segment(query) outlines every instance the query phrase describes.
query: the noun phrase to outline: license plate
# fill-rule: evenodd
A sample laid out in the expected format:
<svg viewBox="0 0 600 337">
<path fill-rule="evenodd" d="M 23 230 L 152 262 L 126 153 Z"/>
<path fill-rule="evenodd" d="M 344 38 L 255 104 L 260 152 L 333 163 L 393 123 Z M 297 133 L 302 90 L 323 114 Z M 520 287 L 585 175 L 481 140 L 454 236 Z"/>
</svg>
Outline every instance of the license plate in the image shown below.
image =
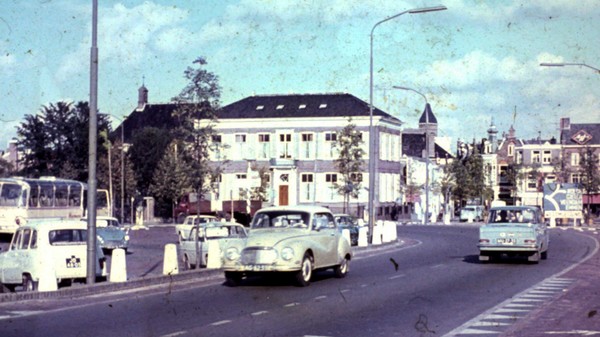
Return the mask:
<svg viewBox="0 0 600 337">
<path fill-rule="evenodd" d="M 267 270 L 266 265 L 246 265 L 245 268 L 246 270 L 251 271 L 263 271 Z"/>
<path fill-rule="evenodd" d="M 498 244 L 502 244 L 511 245 L 516 243 L 516 239 L 512 238 L 498 238 L 497 241 Z"/>
</svg>

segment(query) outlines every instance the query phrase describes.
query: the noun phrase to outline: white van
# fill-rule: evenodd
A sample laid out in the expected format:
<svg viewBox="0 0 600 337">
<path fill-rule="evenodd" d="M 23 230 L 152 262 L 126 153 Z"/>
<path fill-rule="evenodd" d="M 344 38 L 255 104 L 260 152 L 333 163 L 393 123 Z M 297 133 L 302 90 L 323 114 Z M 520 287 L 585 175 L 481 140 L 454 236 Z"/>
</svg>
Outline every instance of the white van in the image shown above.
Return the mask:
<svg viewBox="0 0 600 337">
<path fill-rule="evenodd" d="M 48 277 L 56 279 L 57 284 L 69 284 L 74 280 L 85 281 L 87 274 L 87 224 L 79 220 L 48 219 L 31 220 L 18 228 L 13 237 L 8 251 L 0 253 L 0 281 L 3 291 L 14 291 L 16 287 L 22 285 L 24 291 L 36 291 L 41 277 Z M 97 244 L 96 278 L 107 278 L 106 259 L 99 244 Z M 43 273 L 51 273 L 54 275 L 47 275 Z"/>
<path fill-rule="evenodd" d="M 483 220 L 483 206 L 479 205 L 467 205 L 462 208 L 460 214 L 460 221 L 468 221 L 470 217 L 471 221 L 476 221 L 478 222 Z"/>
</svg>

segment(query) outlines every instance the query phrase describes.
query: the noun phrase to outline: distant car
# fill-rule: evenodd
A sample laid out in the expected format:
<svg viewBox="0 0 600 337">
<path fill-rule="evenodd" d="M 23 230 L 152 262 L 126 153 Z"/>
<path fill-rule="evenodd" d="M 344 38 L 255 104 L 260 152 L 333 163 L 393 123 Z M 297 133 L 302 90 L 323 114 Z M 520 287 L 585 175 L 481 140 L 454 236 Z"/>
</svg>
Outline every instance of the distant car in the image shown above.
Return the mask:
<svg viewBox="0 0 600 337">
<path fill-rule="evenodd" d="M 227 245 L 223 266 L 227 283 L 231 286 L 239 284 L 243 277 L 254 274 L 259 275 L 275 272 L 291 273 L 299 286 L 309 286 L 314 270 L 332 268 L 336 277 L 343 278 L 348 273 L 350 260 L 352 256 L 349 242 L 342 235 L 338 228 L 333 215 L 327 208 L 315 206 L 280 206 L 261 209 L 253 217 L 247 239 Z"/>
<path fill-rule="evenodd" d="M 17 286 L 22 285 L 24 291 L 34 291 L 38 289 L 38 285 L 41 277 L 48 277 L 55 278 L 58 285 L 67 285 L 76 280 L 85 281 L 87 276 L 87 225 L 79 220 L 45 219 L 38 219 L 29 221 L 19 227 L 13 236 L 8 251 L 0 253 L 0 279 L 3 291 L 14 291 Z M 106 260 L 101 248 L 97 245 L 96 277 L 103 279 L 107 277 Z"/>
<path fill-rule="evenodd" d="M 200 224 L 196 227 L 192 227 L 188 239 L 180 242 L 178 248 L 178 256 L 181 256 L 184 268 L 185 270 L 193 269 L 197 267 L 206 267 L 208 259 L 209 242 L 213 242 L 217 243 L 222 251 L 226 245 L 235 240 L 240 240 L 245 239 L 247 235 L 246 230 L 242 225 L 236 223 L 226 222 L 210 222 Z M 196 235 L 198 238 L 197 242 L 195 239 Z M 196 247 L 196 241 L 198 245 Z"/>
<path fill-rule="evenodd" d="M 352 246 L 358 245 L 359 229 L 358 220 L 356 217 L 346 214 L 335 214 L 334 216 L 341 231 L 342 229 L 348 229 L 350 236 L 350 242 Z"/>
<path fill-rule="evenodd" d="M 460 221 L 467 221 L 470 219 L 469 218 L 474 221 L 479 222 L 483 220 L 483 206 L 477 205 L 470 205 L 463 207 L 460 211 Z"/>
<path fill-rule="evenodd" d="M 103 250 L 107 251 L 119 248 L 128 251 L 130 237 L 129 234 L 129 229 L 122 226 L 117 218 L 105 216 L 98 216 L 96 219 L 96 233 L 98 237 L 98 242 Z M 83 219 L 81 220 L 87 221 L 87 219 Z"/>
<path fill-rule="evenodd" d="M 538 207 L 526 206 L 505 206 L 501 207 L 493 207 L 490 211 L 489 218 L 486 224 L 480 227 L 480 235 L 478 247 L 480 251 L 479 261 L 490 261 L 491 259 L 503 256 L 526 256 L 530 262 L 538 263 L 540 259 L 546 259 L 548 255 L 549 239 L 549 234 L 546 223 L 544 223 L 541 211 Z"/>
<path fill-rule="evenodd" d="M 199 224 L 219 221 L 215 216 L 207 215 L 190 215 L 185 218 L 183 223 L 175 226 L 176 233 L 178 236 L 180 242 L 188 239 L 190 230 L 195 224 Z"/>
</svg>

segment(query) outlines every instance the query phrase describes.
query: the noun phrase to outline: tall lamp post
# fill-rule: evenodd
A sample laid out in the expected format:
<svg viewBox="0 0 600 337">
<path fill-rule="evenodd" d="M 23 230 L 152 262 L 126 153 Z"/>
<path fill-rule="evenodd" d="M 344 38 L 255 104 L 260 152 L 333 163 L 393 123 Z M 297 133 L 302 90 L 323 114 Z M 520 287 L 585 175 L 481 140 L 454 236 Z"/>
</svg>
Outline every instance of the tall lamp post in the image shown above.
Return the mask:
<svg viewBox="0 0 600 337">
<path fill-rule="evenodd" d="M 597 73 L 600 74 L 600 69 L 594 67 L 586 64 L 584 63 L 540 63 L 540 66 L 551 67 L 557 67 L 572 66 L 576 66 L 585 67 L 589 68 L 593 70 Z"/>
<path fill-rule="evenodd" d="M 378 22 L 372 27 L 370 35 L 370 79 L 369 86 L 370 90 L 369 99 L 369 114 L 370 118 L 369 129 L 369 189 L 368 204 L 369 242 L 372 242 L 372 238 L 375 215 L 374 209 L 375 189 L 375 166 L 377 158 L 376 157 L 375 135 L 373 123 L 373 52 L 373 36 L 375 28 L 381 24 L 405 14 L 418 14 L 430 12 L 446 10 L 448 8 L 444 6 L 436 6 L 432 7 L 416 8 L 401 12 Z"/>
<path fill-rule="evenodd" d="M 418 94 L 424 99 L 426 104 L 424 112 L 425 113 L 426 135 L 425 133 L 426 160 L 425 193 L 425 209 L 424 224 L 426 225 L 428 224 L 429 208 L 429 165 L 430 161 L 429 138 L 429 112 L 431 109 L 427 99 L 425 95 L 418 91 L 414 89 L 408 87 L 398 86 L 393 86 L 394 89 L 396 89 L 414 92 Z"/>
</svg>

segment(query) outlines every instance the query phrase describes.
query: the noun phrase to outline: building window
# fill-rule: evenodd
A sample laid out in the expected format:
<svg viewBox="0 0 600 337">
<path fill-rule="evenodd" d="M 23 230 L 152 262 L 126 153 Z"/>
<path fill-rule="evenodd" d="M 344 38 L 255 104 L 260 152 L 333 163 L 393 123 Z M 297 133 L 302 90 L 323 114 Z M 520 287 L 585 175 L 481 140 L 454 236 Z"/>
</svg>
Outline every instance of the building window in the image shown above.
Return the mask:
<svg viewBox="0 0 600 337">
<path fill-rule="evenodd" d="M 508 145 L 508 156 L 514 156 L 514 143 L 513 145 L 512 143 Z"/>
<path fill-rule="evenodd" d="M 239 158 L 243 158 L 247 155 L 246 138 L 246 134 L 235 134 L 235 139 L 237 155 L 236 157 Z"/>
<path fill-rule="evenodd" d="M 236 143 L 245 143 L 246 141 L 246 135 L 244 134 L 237 134 L 236 133 L 235 138 Z"/>
<path fill-rule="evenodd" d="M 240 180 L 243 179 L 247 179 L 247 174 L 236 174 L 236 178 Z"/>
<path fill-rule="evenodd" d="M 313 201 L 314 186 L 313 181 L 313 174 L 302 174 L 301 177 L 301 188 L 300 186 L 301 192 L 301 201 Z"/>
<path fill-rule="evenodd" d="M 579 153 L 573 152 L 575 153 L 571 153 L 571 164 L 572 166 L 576 166 L 580 165 L 580 157 Z"/>
<path fill-rule="evenodd" d="M 328 155 L 330 159 L 336 157 L 335 154 L 335 147 L 337 140 L 337 133 L 333 132 L 329 132 L 325 133 L 325 140 L 327 145 L 325 147 L 326 151 L 328 151 Z"/>
<path fill-rule="evenodd" d="M 581 183 L 582 179 L 581 174 L 577 173 L 575 173 L 571 175 L 571 181 L 573 184 L 577 184 Z"/>
<path fill-rule="evenodd" d="M 551 164 L 552 158 L 551 151 L 544 151 L 542 160 L 543 164 L 547 164 L 545 165 Z"/>
<path fill-rule="evenodd" d="M 292 157 L 291 152 L 291 134 L 280 134 L 279 137 L 279 158 L 286 159 L 288 159 Z"/>
<path fill-rule="evenodd" d="M 362 182 L 363 180 L 363 178 L 362 173 L 351 173 L 350 176 L 351 180 L 357 182 Z"/>
<path fill-rule="evenodd" d="M 523 159 L 523 152 L 521 151 L 517 151 L 517 155 L 515 160 L 517 164 L 521 164 Z"/>
<path fill-rule="evenodd" d="M 532 154 L 532 163 L 540 163 L 540 151 L 533 151 Z"/>
<path fill-rule="evenodd" d="M 326 182 L 330 183 L 332 184 L 337 183 L 337 174 L 326 174 Z"/>
<path fill-rule="evenodd" d="M 302 143 L 301 144 L 301 149 L 304 159 L 309 159 L 313 157 L 314 139 L 314 135 L 311 133 L 302 133 L 301 136 Z"/>
<path fill-rule="evenodd" d="M 270 135 L 268 134 L 259 134 L 258 137 L 259 147 L 258 151 L 258 155 L 259 159 L 268 159 L 270 156 Z"/>
<path fill-rule="evenodd" d="M 222 136 L 220 135 L 212 135 L 212 142 L 215 143 L 222 143 Z"/>
<path fill-rule="evenodd" d="M 332 133 L 330 132 L 325 134 L 325 140 L 329 142 L 336 142 L 337 140 L 337 133 Z"/>
</svg>

